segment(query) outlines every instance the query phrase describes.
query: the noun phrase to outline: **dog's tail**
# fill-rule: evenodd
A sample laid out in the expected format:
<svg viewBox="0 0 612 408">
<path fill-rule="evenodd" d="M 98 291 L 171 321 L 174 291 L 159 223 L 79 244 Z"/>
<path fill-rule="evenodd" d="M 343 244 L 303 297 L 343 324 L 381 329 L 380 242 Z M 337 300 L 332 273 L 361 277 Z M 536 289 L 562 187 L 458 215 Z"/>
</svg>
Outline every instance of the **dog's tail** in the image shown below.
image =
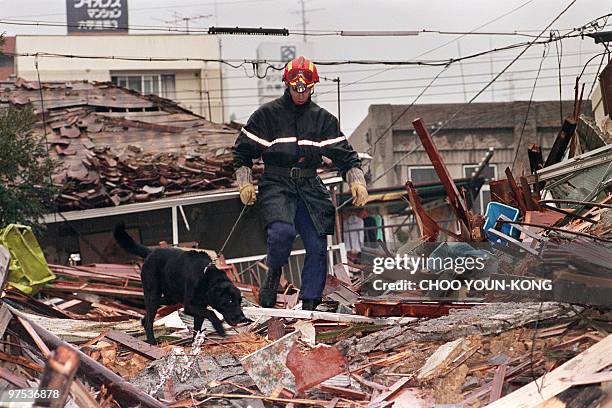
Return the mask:
<svg viewBox="0 0 612 408">
<path fill-rule="evenodd" d="M 140 257 L 145 258 L 153 251 L 146 246 L 136 243 L 134 240 L 125 230 L 125 223 L 121 222 L 115 226 L 113 234 L 115 239 L 121 248 L 122 248 L 129 253 Z"/>
</svg>

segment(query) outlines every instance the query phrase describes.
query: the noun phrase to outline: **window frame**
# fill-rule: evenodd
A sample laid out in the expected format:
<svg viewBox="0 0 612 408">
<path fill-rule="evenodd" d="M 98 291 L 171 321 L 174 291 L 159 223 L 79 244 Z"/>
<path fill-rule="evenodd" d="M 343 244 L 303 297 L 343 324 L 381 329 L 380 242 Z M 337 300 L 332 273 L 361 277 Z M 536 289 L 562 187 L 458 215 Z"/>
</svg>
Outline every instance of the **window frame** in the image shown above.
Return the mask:
<svg viewBox="0 0 612 408">
<path fill-rule="evenodd" d="M 462 175 L 466 178 L 471 177 L 466 175 L 466 169 L 473 167 L 475 171 L 479 164 L 463 164 L 462 167 Z M 489 166 L 493 167 L 494 171 L 494 178 L 491 180 L 497 180 L 498 178 L 498 167 L 496 163 L 492 164 L 490 163 L 486 165 Z"/>
<path fill-rule="evenodd" d="M 408 180 L 412 181 L 413 179 L 412 174 L 412 170 L 433 170 L 434 174 L 435 174 L 436 180 L 425 181 L 421 183 L 427 183 L 440 182 L 439 178 L 435 170 L 435 167 L 431 165 L 408 165 Z"/>
<path fill-rule="evenodd" d="M 162 76 L 172 76 L 176 85 L 176 73 L 146 73 L 111 73 L 110 77 L 112 82 L 119 86 L 124 86 L 119 83 L 123 81 L 126 85 L 123 87 L 140 93 L 143 95 L 154 95 L 166 98 L 173 98 L 174 95 L 165 95 L 164 90 Z M 158 93 L 144 93 L 145 87 L 145 78 L 151 79 L 151 88 L 154 89 L 156 82 Z M 129 78 L 140 78 L 140 83 L 141 91 L 128 87 L 129 82 Z M 116 82 L 112 79 L 117 78 Z M 176 93 L 176 88 L 173 92 Z"/>
</svg>

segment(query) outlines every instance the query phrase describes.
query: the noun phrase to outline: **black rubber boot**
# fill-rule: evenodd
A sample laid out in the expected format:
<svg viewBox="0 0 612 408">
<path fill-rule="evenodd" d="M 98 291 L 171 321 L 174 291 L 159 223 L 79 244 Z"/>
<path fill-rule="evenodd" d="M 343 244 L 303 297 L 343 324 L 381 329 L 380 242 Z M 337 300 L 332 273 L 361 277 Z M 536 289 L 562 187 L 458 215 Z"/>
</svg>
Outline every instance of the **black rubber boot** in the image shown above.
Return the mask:
<svg viewBox="0 0 612 408">
<path fill-rule="evenodd" d="M 302 299 L 302 310 L 305 310 L 314 311 L 319 304 L 321 304 L 322 299 L 320 298 L 316 298 L 318 299 Z"/>
<path fill-rule="evenodd" d="M 276 302 L 278 287 L 280 282 L 280 278 L 282 274 L 282 267 L 277 269 L 269 269 L 261 286 L 260 291 L 259 298 L 259 302 L 260 306 L 267 308 L 272 308 L 275 306 Z"/>
</svg>

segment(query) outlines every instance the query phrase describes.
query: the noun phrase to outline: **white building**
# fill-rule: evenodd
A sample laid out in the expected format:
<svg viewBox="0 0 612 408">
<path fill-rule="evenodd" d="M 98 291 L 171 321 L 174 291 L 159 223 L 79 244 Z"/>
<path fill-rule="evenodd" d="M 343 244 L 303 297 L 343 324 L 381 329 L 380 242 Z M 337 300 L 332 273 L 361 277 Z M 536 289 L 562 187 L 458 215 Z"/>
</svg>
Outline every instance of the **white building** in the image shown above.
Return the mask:
<svg viewBox="0 0 612 408">
<path fill-rule="evenodd" d="M 219 52 L 217 40 L 214 36 L 202 35 L 97 35 L 17 35 L 15 42 L 15 76 L 35 81 L 39 78 L 35 65 L 36 57 L 27 55 L 39 54 L 38 62 L 41 81 L 83 80 L 98 81 L 110 81 L 145 94 L 154 94 L 177 101 L 182 106 L 215 122 L 223 122 L 222 76 L 219 62 L 204 62 L 203 60 L 219 60 Z M 92 58 L 65 58 L 57 55 L 87 56 Z M 145 61 L 150 58 L 157 59 L 153 61 Z"/>
</svg>

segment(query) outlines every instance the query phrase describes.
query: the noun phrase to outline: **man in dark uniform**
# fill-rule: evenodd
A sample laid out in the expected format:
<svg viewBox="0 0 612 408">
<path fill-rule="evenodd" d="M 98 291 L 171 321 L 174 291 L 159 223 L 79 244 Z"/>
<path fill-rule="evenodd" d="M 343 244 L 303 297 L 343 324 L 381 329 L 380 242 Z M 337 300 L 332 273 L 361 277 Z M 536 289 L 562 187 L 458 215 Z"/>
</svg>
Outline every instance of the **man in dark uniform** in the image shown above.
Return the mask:
<svg viewBox="0 0 612 408">
<path fill-rule="evenodd" d="M 333 234 L 335 210 L 330 194 L 315 171 L 322 164 L 322 155 L 330 158 L 350 185 L 354 204 L 358 206 L 366 205 L 368 195 L 360 159 L 339 129 L 338 119 L 310 100 L 315 85 L 320 79 L 313 63 L 301 56 L 286 64 L 283 77 L 286 88 L 283 96 L 263 105 L 253 113 L 239 135 L 234 147 L 234 161 L 241 200 L 246 205 L 254 204 L 256 196 L 252 180 L 252 160 L 261 156 L 264 162 L 264 173 L 258 185 L 259 197 L 267 232 L 267 261 L 268 271 L 260 290 L 259 304 L 264 307 L 273 307 L 276 302 L 277 291 L 283 266 L 287 264 L 296 232 L 300 234 L 306 250 L 300 293 L 304 310 L 314 310 L 321 300 L 326 278 L 327 244 L 326 235 Z"/>
</svg>

